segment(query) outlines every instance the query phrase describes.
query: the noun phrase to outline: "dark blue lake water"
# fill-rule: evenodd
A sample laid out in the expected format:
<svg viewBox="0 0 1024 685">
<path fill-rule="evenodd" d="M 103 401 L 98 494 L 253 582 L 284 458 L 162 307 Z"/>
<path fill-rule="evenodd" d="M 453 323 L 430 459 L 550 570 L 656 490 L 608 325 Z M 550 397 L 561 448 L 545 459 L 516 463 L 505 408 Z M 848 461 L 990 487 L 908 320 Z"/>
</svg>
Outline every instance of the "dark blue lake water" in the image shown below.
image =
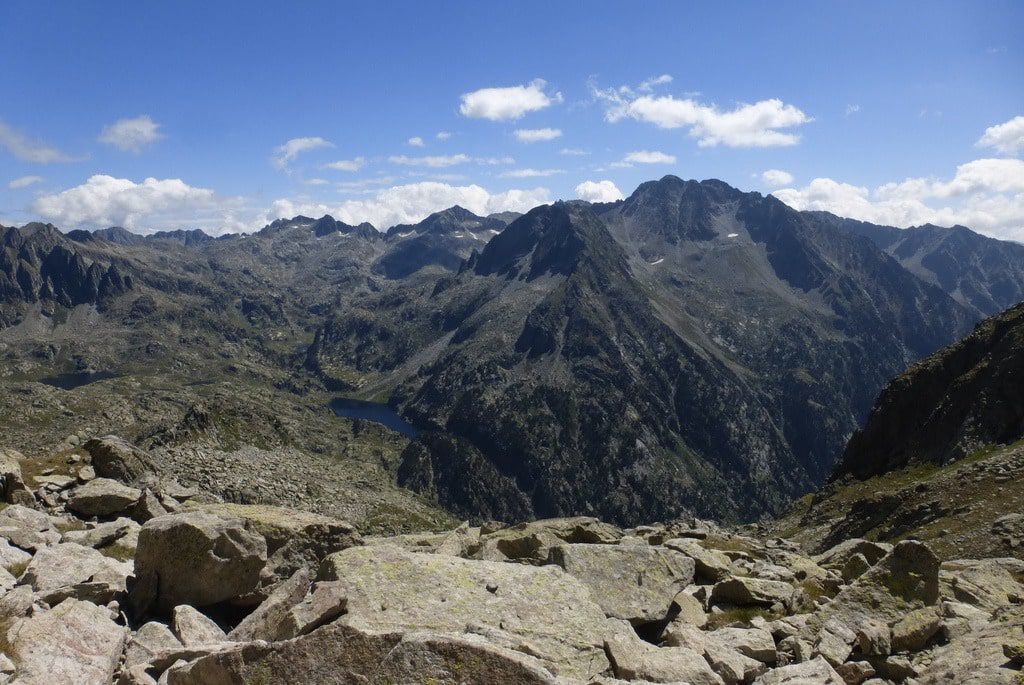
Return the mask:
<svg viewBox="0 0 1024 685">
<path fill-rule="evenodd" d="M 41 378 L 39 382 L 65 390 L 69 390 L 98 381 L 117 377 L 118 374 L 107 371 L 100 371 L 96 372 L 75 372 L 59 374 L 53 376 Z"/>
<path fill-rule="evenodd" d="M 407 437 L 412 438 L 416 436 L 418 432 L 416 428 L 402 418 L 392 409 L 384 404 L 344 398 L 336 398 L 329 403 L 330 409 L 338 416 L 353 419 L 361 419 L 378 423 Z"/>
</svg>

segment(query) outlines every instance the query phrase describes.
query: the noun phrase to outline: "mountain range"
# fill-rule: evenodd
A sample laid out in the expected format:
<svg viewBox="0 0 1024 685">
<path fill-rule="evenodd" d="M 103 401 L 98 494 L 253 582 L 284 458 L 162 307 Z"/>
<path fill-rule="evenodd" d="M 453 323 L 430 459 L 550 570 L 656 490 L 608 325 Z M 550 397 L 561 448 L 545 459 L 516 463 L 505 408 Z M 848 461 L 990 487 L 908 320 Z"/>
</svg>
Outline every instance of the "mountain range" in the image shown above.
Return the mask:
<svg viewBox="0 0 1024 685">
<path fill-rule="evenodd" d="M 379 456 L 390 479 L 459 515 L 506 520 L 586 513 L 624 524 L 694 514 L 743 521 L 782 511 L 789 501 L 823 482 L 887 382 L 921 358 L 967 334 L 980 319 L 1022 299 L 1024 247 L 980 236 L 962 227 L 897 229 L 792 209 L 771 196 L 742 192 L 719 181 L 686 181 L 667 175 L 615 203 L 560 202 L 517 215 L 477 216 L 458 206 L 386 232 L 325 217 L 278 220 L 255 234 L 215 238 L 187 229 L 142 236 L 120 229 L 62 232 L 41 224 L 2 229 L 0 264 L 0 338 L 12 377 L 26 380 L 57 372 L 105 370 L 173 388 L 174 404 L 188 405 L 194 388 L 174 379 L 207 382 L 227 376 L 286 398 L 344 396 L 386 403 L 419 430 L 416 439 L 391 443 Z M 263 426 L 239 440 L 285 439 Z M 292 437 L 298 450 L 331 450 L 330 444 L 307 445 Z"/>
</svg>

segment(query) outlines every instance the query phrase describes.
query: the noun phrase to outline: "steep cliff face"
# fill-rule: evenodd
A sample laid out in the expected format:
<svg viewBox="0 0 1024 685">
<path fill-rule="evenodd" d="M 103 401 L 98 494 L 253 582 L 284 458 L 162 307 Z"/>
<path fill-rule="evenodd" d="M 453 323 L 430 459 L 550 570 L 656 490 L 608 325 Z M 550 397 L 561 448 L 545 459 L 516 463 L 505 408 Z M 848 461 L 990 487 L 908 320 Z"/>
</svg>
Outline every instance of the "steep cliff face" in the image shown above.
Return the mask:
<svg viewBox="0 0 1024 685">
<path fill-rule="evenodd" d="M 3 319 L 7 324 L 16 319 L 25 306 L 37 303 L 46 308 L 60 306 L 68 308 L 83 304 L 96 304 L 132 289 L 132 279 L 115 265 L 102 263 L 85 257 L 75 248 L 75 243 L 65 238 L 51 225 L 31 224 L 20 229 L 0 228 L 0 303 L 3 307 Z"/>
<path fill-rule="evenodd" d="M 986 445 L 1011 443 L 1024 437 L 1024 305 L 1018 305 L 979 324 L 969 336 L 920 362 L 889 384 L 880 396 L 864 428 L 853 436 L 836 469 L 833 479 L 849 474 L 862 479 L 914 464 L 942 464 L 969 454 Z"/>
</svg>

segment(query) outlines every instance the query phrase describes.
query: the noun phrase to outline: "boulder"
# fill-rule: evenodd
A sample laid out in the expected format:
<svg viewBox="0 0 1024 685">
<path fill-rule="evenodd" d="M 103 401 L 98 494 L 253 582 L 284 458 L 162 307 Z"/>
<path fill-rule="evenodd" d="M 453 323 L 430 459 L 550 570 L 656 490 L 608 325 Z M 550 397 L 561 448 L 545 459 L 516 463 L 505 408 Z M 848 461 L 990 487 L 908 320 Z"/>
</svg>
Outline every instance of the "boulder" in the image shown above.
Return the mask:
<svg viewBox="0 0 1024 685">
<path fill-rule="evenodd" d="M 785 582 L 738 576 L 716 583 L 713 588 L 710 599 L 710 604 L 727 604 L 743 606 L 759 605 L 764 606 L 771 606 L 778 603 L 785 604 L 790 601 L 795 591 L 793 586 Z"/>
<path fill-rule="evenodd" d="M 389 683 L 514 683 L 524 685 L 555 685 L 555 679 L 538 660 L 522 653 L 496 646 L 477 636 L 467 635 L 456 636 L 417 632 L 406 634 L 379 632 L 367 633 L 346 625 L 335 623 L 298 638 L 270 644 L 257 642 L 238 645 L 171 668 L 166 673 L 167 685 L 193 685 L 197 683 L 316 683 L 320 685 L 347 685 L 355 682 L 382 685 Z"/>
<path fill-rule="evenodd" d="M 876 671 L 869 661 L 848 661 L 836 667 L 836 671 L 847 685 L 861 685 L 861 683 L 875 675 Z"/>
<path fill-rule="evenodd" d="M 723 681 L 727 685 L 735 685 L 739 683 L 747 683 L 766 671 L 768 667 L 760 661 L 748 657 L 738 652 L 716 643 L 710 643 L 704 647 L 704 656 L 711 668 Z"/>
<path fill-rule="evenodd" d="M 169 627 L 162 623 L 151 621 L 142 625 L 131 638 L 126 648 L 125 657 L 125 667 L 130 667 L 151 662 L 154 656 L 163 651 L 182 648 L 181 642 L 174 634 Z"/>
<path fill-rule="evenodd" d="M 72 530 L 63 534 L 61 541 L 96 548 L 104 547 L 124 537 L 140 526 L 129 518 L 122 517 L 113 521 L 97 524 L 82 530 Z"/>
<path fill-rule="evenodd" d="M 814 615 L 814 627 L 833 621 L 855 632 L 876 622 L 890 625 L 901 619 L 908 611 L 937 604 L 938 598 L 938 580 L 939 562 L 927 545 L 918 541 L 906 540 L 896 545 L 893 550 L 852 583 L 842 589 L 838 595 Z"/>
<path fill-rule="evenodd" d="M 180 604 L 204 606 L 230 600 L 247 594 L 255 588 L 266 560 L 266 542 L 246 521 L 198 511 L 192 511 L 158 517 L 146 522 L 141 528 L 135 558 L 135 581 L 130 590 L 132 604 L 138 614 L 144 613 L 154 602 L 162 610 L 167 611 Z"/>
<path fill-rule="evenodd" d="M 97 478 L 80 486 L 73 491 L 67 503 L 69 509 L 83 516 L 107 516 L 125 511 L 133 507 L 142 495 L 140 490 L 124 485 L 118 481 L 106 478 Z"/>
<path fill-rule="evenodd" d="M 173 608 L 172 621 L 173 632 L 182 645 L 189 647 L 222 642 L 227 639 L 223 630 L 213 621 L 189 605 L 179 605 Z"/>
<path fill-rule="evenodd" d="M 135 483 L 144 476 L 155 473 L 156 469 L 152 458 L 148 453 L 117 436 L 109 435 L 104 437 L 90 439 L 82 446 L 90 454 L 92 466 L 97 476 L 115 480 L 125 483 Z"/>
<path fill-rule="evenodd" d="M 20 463 L 24 458 L 22 454 L 14 450 L 0 449 L 0 498 L 4 502 L 23 505 L 31 505 L 34 501 L 34 497 L 26 485 L 24 480 Z"/>
<path fill-rule="evenodd" d="M 682 591 L 676 595 L 673 600 L 670 613 L 672 616 L 672 622 L 682 622 L 700 628 L 704 626 L 707 622 L 707 615 L 701 602 L 688 592 Z"/>
<path fill-rule="evenodd" d="M 941 619 L 934 607 L 928 607 L 909 612 L 891 627 L 891 640 L 892 650 L 896 652 L 914 652 L 922 650 L 931 638 L 938 633 L 942 625 Z"/>
<path fill-rule="evenodd" d="M 337 581 L 322 581 L 314 584 L 309 594 L 286 612 L 276 628 L 274 639 L 281 640 L 300 636 L 334 620 L 346 611 L 347 601 L 344 584 Z"/>
<path fill-rule="evenodd" d="M 644 680 L 655 683 L 667 683 L 684 682 L 693 685 L 722 685 L 723 680 L 710 666 L 701 653 L 685 647 L 657 647 L 640 639 L 628 623 L 609 619 L 614 631 L 604 644 L 615 676 L 625 680 Z"/>
<path fill-rule="evenodd" d="M 971 605 L 991 612 L 1003 606 L 1024 600 L 1024 587 L 1018 579 L 1024 579 L 1024 561 L 1014 558 L 997 558 L 995 559 L 946 561 L 941 565 L 939 574 L 941 595 L 945 598 Z"/>
<path fill-rule="evenodd" d="M 70 543 L 61 543 L 51 547 L 46 547 L 37 552 L 26 568 L 20 579 L 20 583 L 29 586 L 46 602 L 52 606 L 60 603 L 68 598 L 82 599 L 105 605 L 125 591 L 127 578 L 132 572 L 132 563 L 114 560 L 92 548 Z"/>
<path fill-rule="evenodd" d="M 723 627 L 708 634 L 708 643 L 714 643 L 720 646 L 766 664 L 774 664 L 777 658 L 775 642 L 771 634 L 767 630 L 756 628 Z"/>
<path fill-rule="evenodd" d="M 301 567 L 315 573 L 321 560 L 329 554 L 363 543 L 359 534 L 353 526 L 347 522 L 313 513 L 269 505 L 250 505 L 226 503 L 213 504 L 188 502 L 185 510 L 198 510 L 221 516 L 243 519 L 266 540 L 268 561 L 264 569 L 260 585 L 265 589 L 264 596 L 268 595 L 274 586 L 288 578 Z"/>
<path fill-rule="evenodd" d="M 827 661 L 822 656 L 809 661 L 786 666 L 771 670 L 760 676 L 754 681 L 754 685 L 845 685 L 843 679 Z"/>
<path fill-rule="evenodd" d="M 727 556 L 717 550 L 707 549 L 694 539 L 686 538 L 675 538 L 665 542 L 663 546 L 683 553 L 695 561 L 695 574 L 699 580 L 708 583 L 714 583 L 728 578 L 731 574 L 731 562 Z"/>
<path fill-rule="evenodd" d="M 320 568 L 319 579 L 343 581 L 348 612 L 337 621 L 365 631 L 400 631 L 423 630 L 459 634 L 471 627 L 474 633 L 485 635 L 495 644 L 532 654 L 558 675 L 587 679 L 603 671 L 608 665 L 603 648 L 606 618 L 584 585 L 555 566 L 534 567 L 525 565 L 465 560 L 445 555 L 411 552 L 387 544 L 352 548 L 327 556 Z"/>
<path fill-rule="evenodd" d="M 52 609 L 15 622 L 6 632 L 7 653 L 17 668 L 17 684 L 24 685 L 110 685 L 117 668 L 128 633 L 127 629 L 114 623 L 108 610 L 89 602 L 68 599 Z"/>
<path fill-rule="evenodd" d="M 278 628 L 291 608 L 302 601 L 310 587 L 312 578 L 310 572 L 304 568 L 298 570 L 286 581 L 278 586 L 271 595 L 237 625 L 228 635 L 229 639 L 237 641 L 265 640 L 270 641 L 277 639 Z"/>
<path fill-rule="evenodd" d="M 852 538 L 842 542 L 813 558 L 818 565 L 825 568 L 842 569 L 851 557 L 858 554 L 863 556 L 869 565 L 873 565 L 886 555 L 890 553 L 893 548 L 891 544 L 874 542 L 858 538 Z"/>
<path fill-rule="evenodd" d="M 490 561 L 515 560 L 542 564 L 548 559 L 550 547 L 561 543 L 613 544 L 623 536 L 618 528 L 592 517 L 570 517 L 527 522 L 481 535 L 478 550 L 471 550 L 473 556 Z"/>
<path fill-rule="evenodd" d="M 664 547 L 603 545 L 575 543 L 550 547 L 550 561 L 587 586 L 593 598 L 609 617 L 627 620 L 635 625 L 665 619 L 677 594 L 693 581 L 695 561 L 684 554 Z"/>
<path fill-rule="evenodd" d="M 10 544 L 7 539 L 0 538 L 0 566 L 9 572 L 19 576 L 32 558 L 32 554 Z"/>
</svg>

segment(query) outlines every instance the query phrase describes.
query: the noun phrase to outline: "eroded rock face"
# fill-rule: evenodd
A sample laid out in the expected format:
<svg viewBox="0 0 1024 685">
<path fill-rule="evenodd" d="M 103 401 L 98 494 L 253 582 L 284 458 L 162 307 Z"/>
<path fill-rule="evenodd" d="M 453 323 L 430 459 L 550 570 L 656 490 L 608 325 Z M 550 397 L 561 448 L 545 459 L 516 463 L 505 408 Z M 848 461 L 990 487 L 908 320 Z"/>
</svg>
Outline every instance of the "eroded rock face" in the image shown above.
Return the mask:
<svg viewBox="0 0 1024 685">
<path fill-rule="evenodd" d="M 230 600 L 250 592 L 255 588 L 266 560 L 266 544 L 263 538 L 241 519 L 225 517 L 197 511 L 160 516 L 145 523 L 141 528 L 135 559 L 135 582 L 130 591 L 133 608 L 141 614 L 154 604 L 164 612 L 181 603 L 199 607 Z"/>
<path fill-rule="evenodd" d="M 116 480 L 125 483 L 134 483 L 144 476 L 157 472 L 152 458 L 148 453 L 117 436 L 109 435 L 103 437 L 90 439 L 83 446 L 90 455 L 93 468 L 97 476 Z"/>
<path fill-rule="evenodd" d="M 483 635 L 497 645 L 512 647 L 532 654 L 558 675 L 585 678 L 600 674 L 608 665 L 603 648 L 605 613 L 593 601 L 587 587 L 555 566 L 533 567 L 515 564 L 465 560 L 442 555 L 412 553 L 394 546 L 376 545 L 349 549 L 329 556 L 321 566 L 320 579 L 341 581 L 347 587 L 347 613 L 338 621 L 364 631 L 409 631 L 424 630 L 462 634 L 468 630 Z"/>
</svg>

